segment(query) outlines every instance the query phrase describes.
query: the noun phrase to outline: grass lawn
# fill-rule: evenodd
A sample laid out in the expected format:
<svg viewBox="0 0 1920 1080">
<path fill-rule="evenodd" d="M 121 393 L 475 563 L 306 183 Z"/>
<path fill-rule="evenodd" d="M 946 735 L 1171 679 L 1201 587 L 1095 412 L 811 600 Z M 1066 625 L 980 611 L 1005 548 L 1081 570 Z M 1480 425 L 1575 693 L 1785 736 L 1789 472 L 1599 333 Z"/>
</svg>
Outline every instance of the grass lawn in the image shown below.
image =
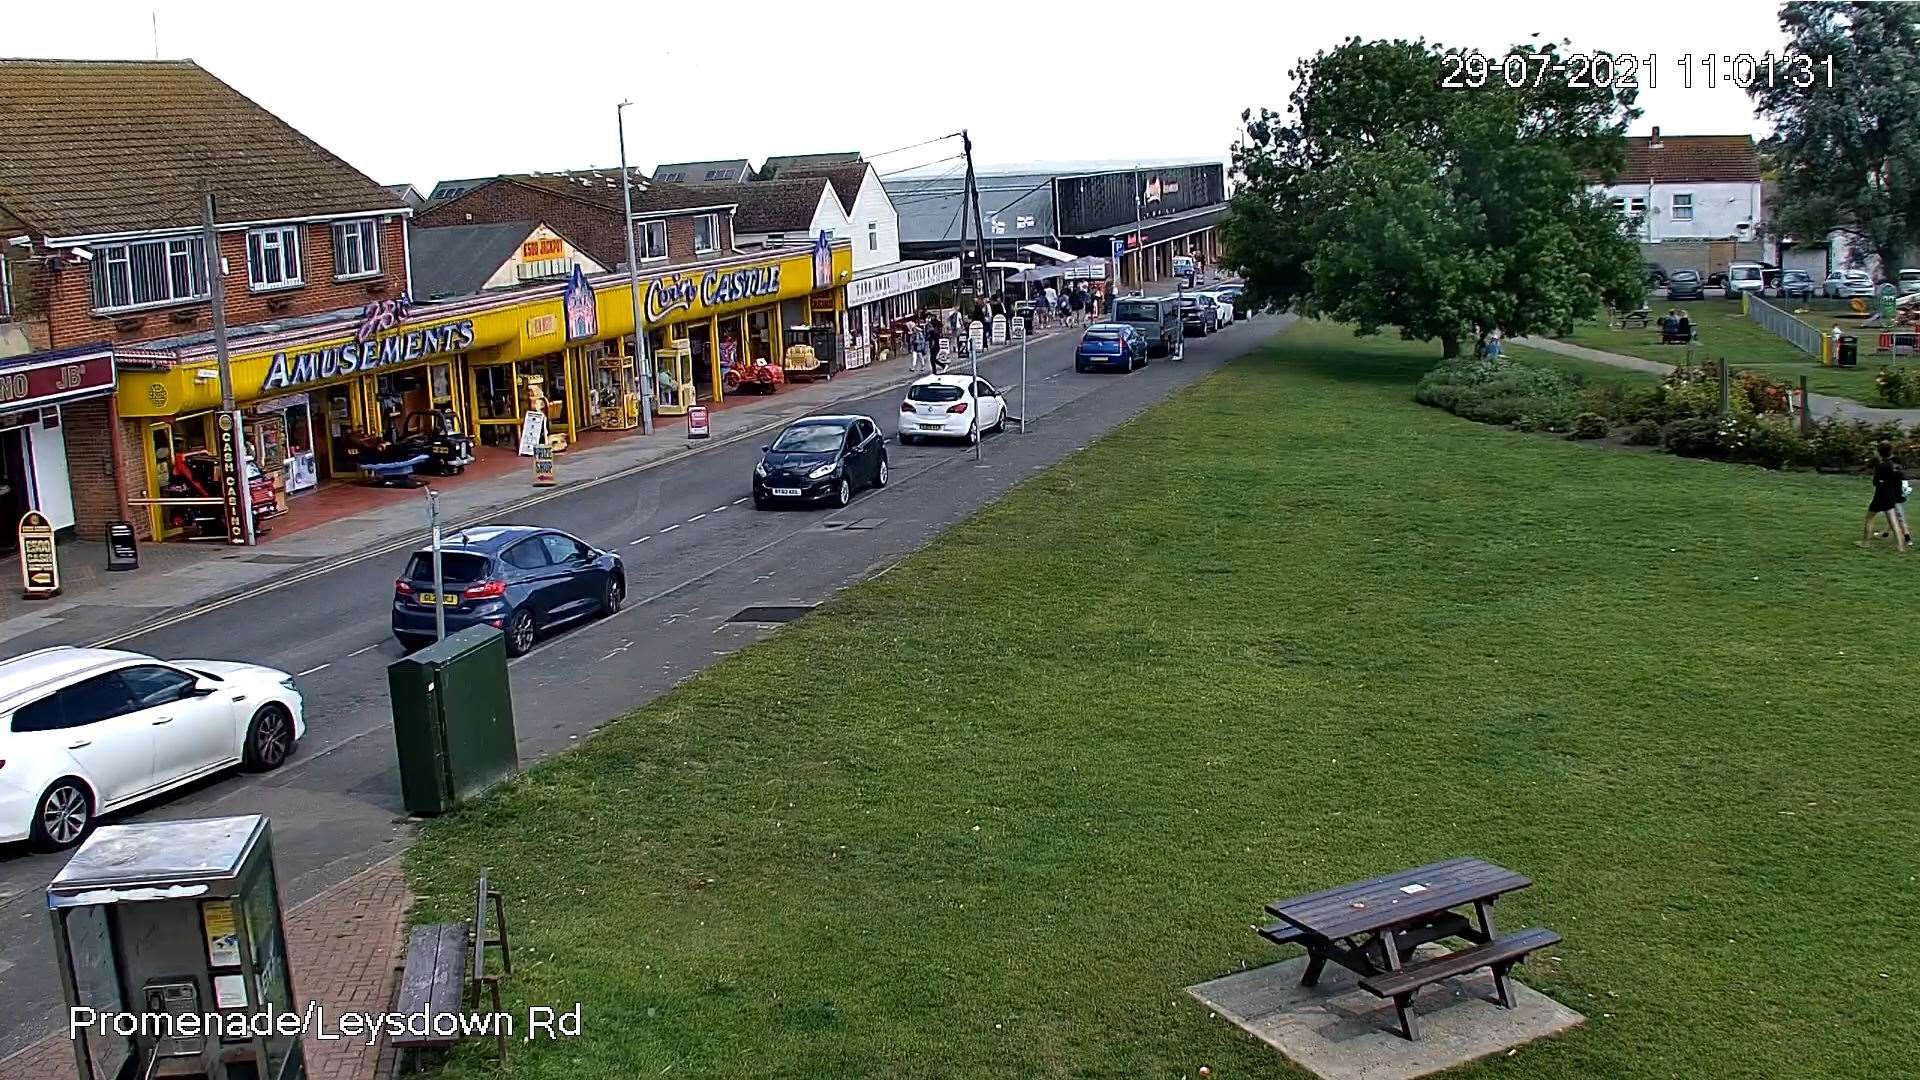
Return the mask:
<svg viewBox="0 0 1920 1080">
<path fill-rule="evenodd" d="M 1578 385 L 1613 383 L 1631 387 L 1650 386 L 1660 382 L 1660 376 L 1648 372 L 1620 367 L 1525 346 L 1503 345 L 1502 350 L 1506 356 L 1534 365 L 1551 368 L 1560 372 Z"/>
<path fill-rule="evenodd" d="M 1850 370 L 1826 367 L 1740 313 L 1738 304 L 1713 297 L 1702 301 L 1672 303 L 1655 294 L 1646 301 L 1656 318 L 1670 307 L 1683 308 L 1700 328 L 1696 359 L 1728 359 L 1736 368 L 1752 370 L 1794 383 L 1806 375 L 1812 392 L 1845 398 L 1884 408 L 1873 378 L 1880 368 L 1897 361 L 1871 355 L 1872 338 L 1863 339 L 1859 366 Z M 1589 347 L 1674 364 L 1685 361 L 1684 347 L 1660 345 L 1657 325 L 1622 330 L 1603 322 L 1582 323 L 1564 340 Z M 1791 302 L 1789 310 L 1807 309 L 1801 317 L 1812 325 L 1830 330 L 1841 301 Z M 1844 328 L 1854 320 L 1839 320 Z M 1915 361 L 1904 358 L 1897 363 L 1909 364 Z"/>
<path fill-rule="evenodd" d="M 461 917 L 482 866 L 510 897 L 519 1002 L 586 1006 L 584 1038 L 516 1046 L 511 1075 L 531 1078 L 774 1077 L 1162 1078 L 1295 1076 L 1276 1054 L 1190 1002 L 1183 986 L 1289 955 L 1251 932 L 1263 901 L 1459 854 L 1476 854 L 1531 874 L 1537 885 L 1502 902 L 1503 927 L 1552 926 L 1567 940 L 1520 977 L 1590 1016 L 1588 1027 L 1459 1074 L 1547 1079 L 1903 1075 L 1920 1006 L 1920 800 L 1905 667 L 1920 645 L 1909 598 L 1918 561 L 1854 548 L 1867 482 L 1608 450 L 1476 425 L 1409 399 L 1439 350 L 1307 324 L 1028 482 L 906 563 L 698 677 L 476 805 L 430 825 L 408 862 L 422 918 Z M 490 1075 L 493 1065 L 477 1044 L 455 1056 L 448 1075 Z"/>
</svg>

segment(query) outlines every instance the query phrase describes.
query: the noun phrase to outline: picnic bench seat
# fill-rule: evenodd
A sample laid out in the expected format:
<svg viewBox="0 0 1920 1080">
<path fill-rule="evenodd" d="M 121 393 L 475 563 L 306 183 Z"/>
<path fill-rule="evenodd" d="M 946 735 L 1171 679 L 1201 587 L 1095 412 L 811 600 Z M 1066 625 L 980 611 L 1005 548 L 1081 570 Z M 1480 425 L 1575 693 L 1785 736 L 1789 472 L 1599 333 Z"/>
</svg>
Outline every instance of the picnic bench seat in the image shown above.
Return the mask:
<svg viewBox="0 0 1920 1080">
<path fill-rule="evenodd" d="M 426 1032 L 404 1031 L 390 1036 L 390 1042 L 404 1057 L 415 1055 L 422 1049 L 448 1049 L 463 1038 L 457 1018 L 468 1011 L 470 998 L 473 1008 L 480 1006 L 483 992 L 490 991 L 493 1012 L 502 1013 L 500 979 L 511 972 L 511 957 L 502 894 L 490 887 L 486 873 L 478 878 L 473 920 L 420 926 L 411 930 L 395 996 L 394 1011 L 401 1015 L 424 1015 L 427 1019 Z M 487 949 L 498 948 L 501 954 L 501 974 L 487 973 Z M 500 1061 L 507 1060 L 507 1033 L 503 1026 L 494 1027 Z M 488 933 L 488 911 L 491 904 L 497 934 Z M 443 1017 L 453 1018 L 444 1024 L 437 1022 Z"/>
<path fill-rule="evenodd" d="M 1277 945 L 1299 944 L 1306 936 L 1306 931 L 1283 921 L 1269 925 L 1258 930 L 1259 935 Z"/>
<path fill-rule="evenodd" d="M 1640 308 L 1620 315 L 1615 324 L 1621 329 L 1626 329 L 1629 323 L 1635 323 L 1642 328 L 1648 326 L 1651 320 L 1650 310 L 1646 308 Z"/>
<path fill-rule="evenodd" d="M 1394 1000 L 1405 1038 L 1415 1039 L 1414 1017 L 1409 1007 L 1413 994 L 1423 987 L 1485 967 L 1492 970 L 1499 1006 L 1511 1009 L 1514 1001 L 1507 985 L 1507 974 L 1513 965 L 1524 961 L 1531 952 L 1557 944 L 1562 940 L 1559 934 L 1546 928 L 1534 927 L 1509 935 L 1503 935 L 1488 943 L 1448 953 L 1364 978 L 1359 982 L 1362 988 L 1377 996 Z"/>
</svg>

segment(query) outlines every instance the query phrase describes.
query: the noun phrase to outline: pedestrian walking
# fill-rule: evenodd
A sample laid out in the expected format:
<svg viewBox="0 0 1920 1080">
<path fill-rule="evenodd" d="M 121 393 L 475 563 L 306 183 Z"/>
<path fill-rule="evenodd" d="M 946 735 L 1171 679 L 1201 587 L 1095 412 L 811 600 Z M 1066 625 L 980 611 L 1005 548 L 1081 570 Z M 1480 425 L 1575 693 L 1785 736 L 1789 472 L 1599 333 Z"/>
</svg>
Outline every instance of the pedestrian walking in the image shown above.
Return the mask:
<svg viewBox="0 0 1920 1080">
<path fill-rule="evenodd" d="M 1878 444 L 1872 479 L 1873 493 L 1865 518 L 1860 546 L 1866 547 L 1873 535 L 1873 525 L 1876 515 L 1885 515 L 1898 552 L 1906 553 L 1911 543 L 1902 506 L 1907 496 L 1909 482 L 1900 464 L 1892 458 L 1892 442 L 1883 440 Z"/>
<path fill-rule="evenodd" d="M 942 371 L 941 350 L 941 329 L 938 316 L 928 312 L 924 325 L 930 363 L 930 370 L 936 373 Z"/>
<path fill-rule="evenodd" d="M 911 364 L 910 371 L 917 374 L 923 370 L 930 370 L 930 365 L 927 358 L 927 340 L 924 328 L 915 324 L 911 329 L 910 334 Z"/>
</svg>

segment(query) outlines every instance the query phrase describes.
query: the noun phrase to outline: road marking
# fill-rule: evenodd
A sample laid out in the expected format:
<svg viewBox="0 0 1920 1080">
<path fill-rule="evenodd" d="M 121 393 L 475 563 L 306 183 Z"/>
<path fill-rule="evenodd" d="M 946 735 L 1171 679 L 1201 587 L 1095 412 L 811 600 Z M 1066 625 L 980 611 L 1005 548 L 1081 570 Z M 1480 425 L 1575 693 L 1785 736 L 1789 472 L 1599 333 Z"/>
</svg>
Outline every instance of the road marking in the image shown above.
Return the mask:
<svg viewBox="0 0 1920 1080">
<path fill-rule="evenodd" d="M 633 546 L 647 542 L 653 538 L 650 534 L 649 536 L 644 536 L 629 542 L 628 546 Z"/>
<path fill-rule="evenodd" d="M 316 673 L 331 666 L 331 661 L 295 674 L 295 678 L 299 678 Z"/>
<path fill-rule="evenodd" d="M 661 530 L 661 534 L 673 531 L 681 527 L 681 524 L 676 524 L 667 527 Z"/>
<path fill-rule="evenodd" d="M 380 647 L 381 642 L 376 642 L 347 654 L 350 657 L 357 656 L 376 649 Z"/>
<path fill-rule="evenodd" d="M 702 513 L 688 519 L 688 523 L 697 522 L 709 515 L 706 513 Z"/>
<path fill-rule="evenodd" d="M 740 505 L 748 501 L 748 497 L 741 497 L 741 498 L 734 500 L 731 505 Z"/>
<path fill-rule="evenodd" d="M 728 509 L 729 505 L 721 505 L 723 506 L 716 507 L 710 512 L 715 513 L 722 512 Z"/>
</svg>

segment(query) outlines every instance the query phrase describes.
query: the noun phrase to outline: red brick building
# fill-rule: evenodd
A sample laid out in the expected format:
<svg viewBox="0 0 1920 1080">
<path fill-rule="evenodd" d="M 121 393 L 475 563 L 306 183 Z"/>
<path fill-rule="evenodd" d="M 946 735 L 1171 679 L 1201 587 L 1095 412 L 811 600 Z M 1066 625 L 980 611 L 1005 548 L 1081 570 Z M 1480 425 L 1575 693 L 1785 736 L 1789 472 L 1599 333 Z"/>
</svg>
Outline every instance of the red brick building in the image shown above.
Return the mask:
<svg viewBox="0 0 1920 1080">
<path fill-rule="evenodd" d="M 544 222 L 577 243 L 594 261 L 609 267 L 624 266 L 627 260 L 623 194 L 619 169 L 546 174 L 508 175 L 477 182 L 455 197 L 430 202 L 417 218 L 417 228 L 517 222 Z M 738 202 L 729 195 L 691 185 L 653 183 L 636 169 L 631 174 L 636 253 L 641 266 L 679 264 L 711 259 L 733 250 L 732 216 Z"/>
<path fill-rule="evenodd" d="M 211 413 L 177 417 L 150 446 L 143 429 L 121 421 L 111 395 L 72 396 L 57 404 L 6 396 L 7 372 L 111 350 L 123 371 L 210 336 L 209 267 L 203 236 L 203 183 L 215 195 L 218 259 L 230 336 L 239 339 L 365 308 L 370 301 L 400 298 L 408 290 L 407 208 L 399 198 L 194 63 L 5 60 L 0 69 L 0 340 L 0 367 L 0 410 L 0 440 L 0 524 L 9 521 L 23 479 L 28 502 L 61 512 L 55 524 L 96 540 L 116 517 L 145 524 L 147 514 L 129 513 L 127 499 L 148 494 L 166 479 L 166 463 L 212 446 Z M 284 413 L 259 418 L 278 442 L 254 457 L 272 461 L 281 490 L 300 481 L 293 459 L 311 451 L 315 417 Z"/>
</svg>

